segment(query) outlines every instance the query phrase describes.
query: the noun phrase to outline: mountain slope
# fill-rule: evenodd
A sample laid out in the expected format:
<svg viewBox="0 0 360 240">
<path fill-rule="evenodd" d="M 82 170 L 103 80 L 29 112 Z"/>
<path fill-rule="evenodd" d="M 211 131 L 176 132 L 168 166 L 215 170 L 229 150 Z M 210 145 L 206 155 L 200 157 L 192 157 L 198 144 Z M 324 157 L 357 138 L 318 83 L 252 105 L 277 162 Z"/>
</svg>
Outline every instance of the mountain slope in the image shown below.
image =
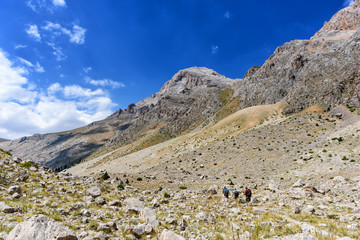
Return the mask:
<svg viewBox="0 0 360 240">
<path fill-rule="evenodd" d="M 140 144 L 134 149 L 128 151 L 134 151 L 169 139 L 192 127 L 196 126 L 213 116 L 225 103 L 221 92 L 231 87 L 236 80 L 229 79 L 209 69 L 195 67 L 180 71 L 169 81 L 163 86 L 159 92 L 135 104 L 130 104 L 126 110 L 120 109 L 106 119 L 96 122 L 84 127 L 66 132 L 50 134 L 36 134 L 30 137 L 24 137 L 10 142 L 0 143 L 1 147 L 10 151 L 20 157 L 60 170 L 67 168 L 79 162 L 99 150 L 108 151 L 141 139 L 147 139 L 147 143 Z"/>
<path fill-rule="evenodd" d="M 354 4 L 336 13 L 330 21 L 309 40 L 295 40 L 278 47 L 270 58 L 260 67 L 252 67 L 242 79 L 232 80 L 220 75 L 212 70 L 204 68 L 191 68 L 180 71 L 169 81 L 164 85 L 158 93 L 135 104 L 130 104 L 127 109 L 117 111 L 106 119 L 89 125 L 83 128 L 56 134 L 36 135 L 0 144 L 5 149 L 9 150 L 22 157 L 45 164 L 60 171 L 81 161 L 91 159 L 116 152 L 116 157 L 123 156 L 130 154 L 194 130 L 198 131 L 224 118 L 240 109 L 256 106 L 280 103 L 285 106 L 284 114 L 294 114 L 314 105 L 318 105 L 325 110 L 329 110 L 341 104 L 351 107 L 360 107 L 360 16 L 360 0 L 356 0 Z"/>
</svg>

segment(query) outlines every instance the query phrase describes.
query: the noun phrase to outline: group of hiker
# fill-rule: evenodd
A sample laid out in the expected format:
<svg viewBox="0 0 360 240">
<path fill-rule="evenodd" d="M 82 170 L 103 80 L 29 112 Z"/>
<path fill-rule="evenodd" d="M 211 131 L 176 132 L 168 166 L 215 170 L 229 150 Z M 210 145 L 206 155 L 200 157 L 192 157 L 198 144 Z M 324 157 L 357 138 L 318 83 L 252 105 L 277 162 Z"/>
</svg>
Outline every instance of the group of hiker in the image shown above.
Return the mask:
<svg viewBox="0 0 360 240">
<path fill-rule="evenodd" d="M 252 194 L 251 189 L 250 189 L 246 187 L 245 188 L 244 194 L 246 198 L 246 202 L 250 202 L 251 200 L 251 198 Z M 229 190 L 225 185 L 223 189 L 223 194 L 225 198 L 229 198 L 230 192 Z M 237 200 L 240 194 L 240 192 L 235 188 L 233 192 L 233 196 L 235 200 Z"/>
</svg>

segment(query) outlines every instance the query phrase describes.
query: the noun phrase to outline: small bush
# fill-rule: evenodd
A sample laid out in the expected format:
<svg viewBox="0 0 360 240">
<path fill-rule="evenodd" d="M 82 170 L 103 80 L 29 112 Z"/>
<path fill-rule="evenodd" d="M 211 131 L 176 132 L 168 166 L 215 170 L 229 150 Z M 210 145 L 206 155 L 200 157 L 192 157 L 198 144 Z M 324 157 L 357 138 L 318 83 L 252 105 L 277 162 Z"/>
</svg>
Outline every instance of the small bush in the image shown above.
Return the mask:
<svg viewBox="0 0 360 240">
<path fill-rule="evenodd" d="M 119 189 L 123 190 L 124 189 L 124 185 L 122 184 L 120 184 L 116 187 Z"/>
<path fill-rule="evenodd" d="M 164 194 L 164 198 L 170 198 L 170 194 L 165 192 Z"/>
<path fill-rule="evenodd" d="M 142 181 L 143 180 L 140 176 L 139 178 L 138 176 L 137 181 Z"/>
<path fill-rule="evenodd" d="M 344 157 L 343 155 L 342 160 L 345 161 L 349 160 L 345 155 Z"/>
<path fill-rule="evenodd" d="M 183 190 L 187 189 L 187 186 L 180 186 L 179 189 Z"/>
<path fill-rule="evenodd" d="M 34 165 L 30 162 L 28 161 L 24 161 L 26 162 L 22 162 L 20 165 L 20 166 L 25 168 L 29 168 Z"/>
<path fill-rule="evenodd" d="M 107 171 L 104 173 L 103 174 L 101 177 L 102 180 L 106 180 L 110 178 L 110 177 L 107 172 Z"/>
</svg>

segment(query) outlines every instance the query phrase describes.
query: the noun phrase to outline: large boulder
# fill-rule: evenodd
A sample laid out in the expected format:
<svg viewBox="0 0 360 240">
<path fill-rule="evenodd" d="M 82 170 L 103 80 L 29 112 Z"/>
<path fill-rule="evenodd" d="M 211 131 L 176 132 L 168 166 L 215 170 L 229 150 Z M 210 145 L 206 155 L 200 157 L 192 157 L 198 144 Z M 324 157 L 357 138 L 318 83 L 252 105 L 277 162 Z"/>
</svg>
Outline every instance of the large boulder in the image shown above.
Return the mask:
<svg viewBox="0 0 360 240">
<path fill-rule="evenodd" d="M 157 217 L 155 211 L 153 209 L 146 207 L 140 212 L 140 220 L 152 226 L 153 227 L 155 227 L 159 225 L 159 220 L 158 222 Z"/>
<path fill-rule="evenodd" d="M 29 219 L 17 225 L 8 235 L 7 240 L 76 240 L 78 239 L 73 231 L 52 219 L 46 216 L 42 215 L 35 215 Z"/>
<path fill-rule="evenodd" d="M 184 240 L 186 239 L 179 235 L 178 235 L 171 231 L 165 229 L 161 234 L 160 239 L 161 240 Z"/>
<path fill-rule="evenodd" d="M 135 198 L 127 198 L 129 199 L 125 199 L 124 203 L 125 209 L 127 212 L 131 212 L 140 213 L 140 212 L 144 207 L 144 203 L 141 201 Z"/>
<path fill-rule="evenodd" d="M 87 195 L 89 195 L 95 198 L 96 197 L 100 196 L 101 195 L 101 191 L 100 187 L 96 186 L 94 186 L 86 190 Z"/>
</svg>

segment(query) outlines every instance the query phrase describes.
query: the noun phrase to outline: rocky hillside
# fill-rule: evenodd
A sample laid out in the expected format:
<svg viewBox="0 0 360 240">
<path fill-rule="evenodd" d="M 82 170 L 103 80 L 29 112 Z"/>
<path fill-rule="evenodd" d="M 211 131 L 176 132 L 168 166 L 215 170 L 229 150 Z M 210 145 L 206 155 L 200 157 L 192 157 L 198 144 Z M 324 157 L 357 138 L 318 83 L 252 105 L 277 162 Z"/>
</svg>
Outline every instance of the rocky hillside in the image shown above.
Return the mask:
<svg viewBox="0 0 360 240">
<path fill-rule="evenodd" d="M 222 76 L 210 69 L 194 67 L 180 71 L 169 81 L 164 85 L 160 91 L 136 104 L 130 104 L 126 110 L 120 109 L 106 119 L 91 124 L 82 128 L 60 133 L 48 134 L 36 134 L 30 137 L 25 137 L 11 141 L 0 143 L 1 147 L 19 156 L 50 167 L 58 171 L 71 166 L 91 155 L 97 150 L 115 149 L 120 146 L 132 143 L 137 140 L 143 139 L 127 151 L 129 152 L 136 151 L 172 138 L 185 131 L 196 127 L 205 121 L 209 120 L 232 96 L 233 92 L 230 88 L 235 81 Z"/>
<path fill-rule="evenodd" d="M 195 240 L 216 239 L 293 239 L 337 239 L 346 240 L 357 239 L 360 235 L 360 200 L 360 176 L 344 176 L 326 177 L 319 181 L 299 178 L 293 182 L 276 180 L 266 181 L 256 178 L 250 186 L 253 193 L 251 202 L 246 202 L 243 195 L 244 185 L 240 185 L 240 181 L 236 180 L 228 187 L 232 192 L 236 187 L 240 192 L 240 197 L 236 200 L 231 193 L 229 199 L 224 198 L 218 185 L 191 187 L 177 182 L 172 186 L 159 185 L 152 187 L 148 184 L 157 181 L 156 177 L 140 180 L 126 177 L 116 178 L 105 173 L 92 177 L 77 177 L 65 172 L 55 173 L 50 169 L 31 162 L 12 157 L 8 152 L 0 151 L 0 240 L 26 240 L 65 239 L 71 240 L 144 239 L 177 240 L 191 239 Z"/>
<path fill-rule="evenodd" d="M 245 107 L 267 104 L 272 104 L 281 101 L 288 103 L 284 113 L 293 113 L 298 112 L 312 105 L 317 104 L 326 109 L 342 104 L 356 107 L 360 107 L 360 82 L 359 78 L 360 74 L 360 31 L 359 27 L 360 17 L 360 7 L 359 0 L 357 0 L 353 5 L 342 10 L 335 14 L 332 19 L 324 24 L 324 27 L 309 40 L 297 40 L 287 43 L 282 46 L 277 48 L 272 56 L 260 68 L 252 68 L 248 74 L 236 86 L 236 92 L 240 98 L 240 106 Z"/>
</svg>

